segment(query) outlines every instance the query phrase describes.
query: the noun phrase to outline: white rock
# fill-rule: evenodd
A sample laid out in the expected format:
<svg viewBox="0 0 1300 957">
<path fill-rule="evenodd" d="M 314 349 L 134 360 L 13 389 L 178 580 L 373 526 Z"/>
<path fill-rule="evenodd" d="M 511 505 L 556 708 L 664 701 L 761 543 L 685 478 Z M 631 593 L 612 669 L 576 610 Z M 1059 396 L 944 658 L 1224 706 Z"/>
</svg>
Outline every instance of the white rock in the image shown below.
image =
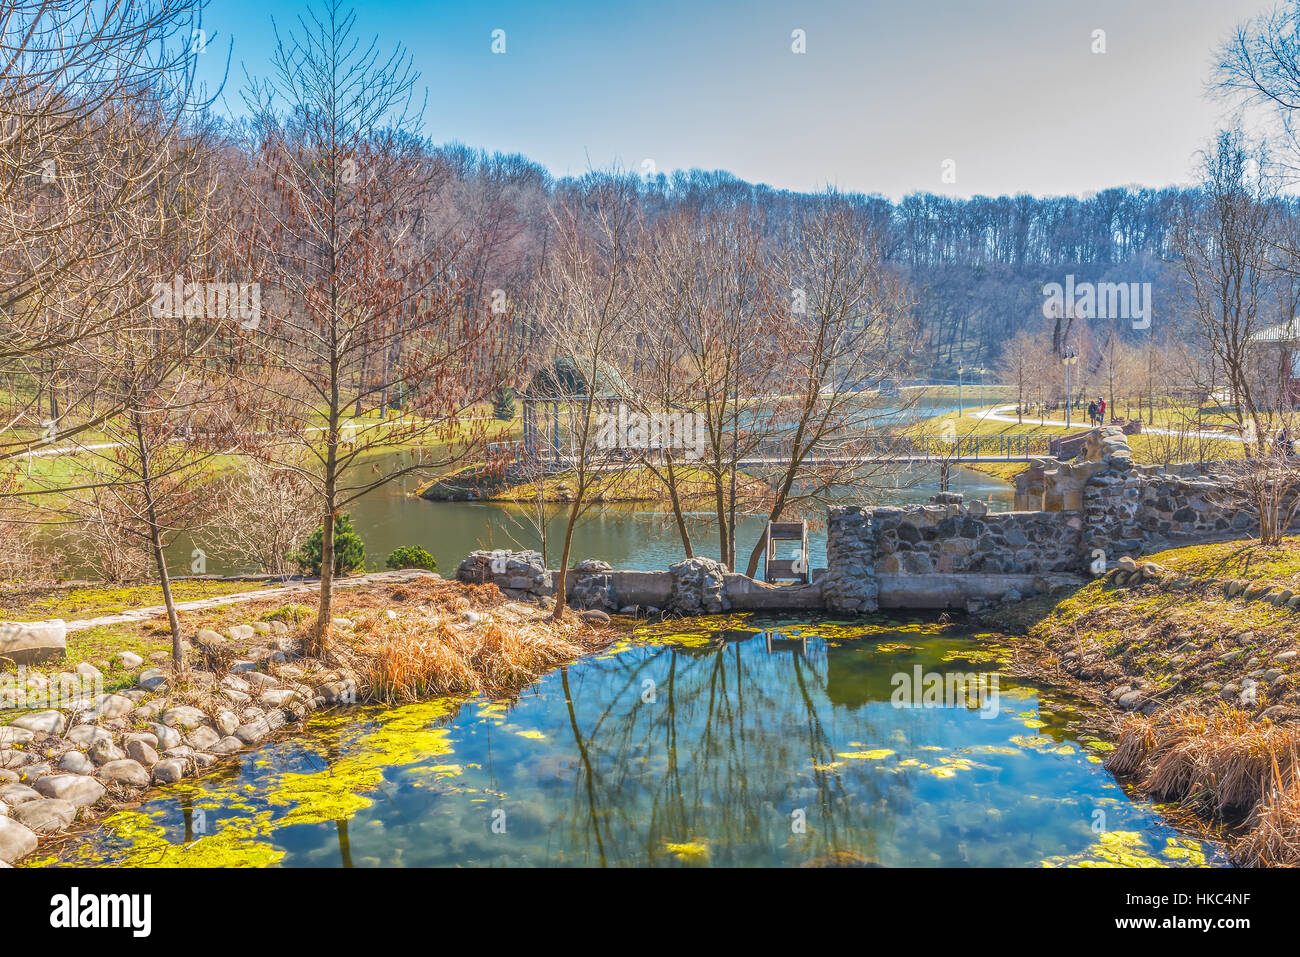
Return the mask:
<svg viewBox="0 0 1300 957">
<path fill-rule="evenodd" d="M 30 664 L 52 657 L 62 656 L 66 650 L 66 623 L 61 620 L 48 620 L 39 622 L 17 623 L 0 623 L 0 655 L 18 664 Z"/>
<path fill-rule="evenodd" d="M 62 733 L 68 723 L 65 716 L 57 710 L 47 710 L 21 716 L 12 723 L 13 727 L 22 728 L 32 732 L 44 732 L 57 735 Z"/>
<path fill-rule="evenodd" d="M 9 747 L 13 745 L 24 745 L 30 743 L 34 737 L 33 732 L 23 728 L 11 726 L 0 727 L 0 747 Z"/>
<path fill-rule="evenodd" d="M 162 714 L 161 719 L 162 724 L 168 727 L 184 729 L 190 729 L 202 726 L 207 723 L 207 719 L 203 712 L 196 708 L 188 706 L 179 706 L 170 709 Z"/>
<path fill-rule="evenodd" d="M 120 760 L 112 761 L 99 768 L 98 775 L 102 780 L 113 781 L 127 786 L 143 788 L 148 786 L 150 782 L 149 772 L 138 762 L 129 758 L 125 758 Z"/>
<path fill-rule="evenodd" d="M 118 654 L 116 658 L 119 666 L 127 670 L 135 670 L 143 665 L 144 659 L 139 655 L 129 651 L 123 651 Z"/>
<path fill-rule="evenodd" d="M 157 764 L 160 758 L 155 748 L 140 738 L 134 738 L 126 743 L 125 750 L 128 757 L 145 767 L 151 767 Z"/>
<path fill-rule="evenodd" d="M 157 744 L 155 746 L 165 751 L 170 748 L 178 746 L 182 743 L 183 738 L 180 732 L 170 727 L 160 724 L 156 724 L 152 726 L 152 730 L 155 735 Z"/>
<path fill-rule="evenodd" d="M 139 740 L 153 748 L 157 749 L 159 741 L 156 735 L 151 732 L 145 731 L 130 731 L 122 734 L 122 743 L 124 747 L 130 742 L 134 740 Z"/>
<path fill-rule="evenodd" d="M 227 737 L 232 735 L 239 724 L 239 720 L 236 715 L 227 710 L 222 710 L 216 717 L 215 721 L 216 727 L 223 737 Z"/>
<path fill-rule="evenodd" d="M 174 757 L 176 758 L 166 758 L 158 762 L 153 768 L 153 779 L 156 784 L 171 784 L 181 780 L 186 776 L 189 762 L 184 758 Z"/>
<path fill-rule="evenodd" d="M 98 765 L 102 765 L 125 758 L 125 752 L 111 740 L 105 741 L 101 740 L 93 744 L 87 750 L 87 754 L 91 761 Z"/>
<path fill-rule="evenodd" d="M 79 807 L 92 805 L 106 793 L 104 785 L 90 776 L 59 774 L 45 776 L 36 782 L 35 791 L 46 797 L 67 800 Z"/>
<path fill-rule="evenodd" d="M 186 743 L 195 750 L 205 750 L 218 741 L 223 736 L 211 728 L 205 726 L 194 729 L 186 738 Z"/>
<path fill-rule="evenodd" d="M 54 799 L 40 799 L 26 802 L 14 809 L 13 818 L 37 834 L 53 834 L 68 827 L 75 821 L 77 807 L 66 800 Z"/>
<path fill-rule="evenodd" d="M 111 694 L 101 696 L 95 700 L 93 707 L 87 712 L 87 716 L 92 719 L 106 718 L 110 719 L 123 717 L 135 709 L 135 702 L 123 695 Z"/>
<path fill-rule="evenodd" d="M 93 682 L 102 682 L 103 676 L 99 669 L 88 663 L 82 663 L 76 664 L 74 671 L 76 674 Z"/>
<path fill-rule="evenodd" d="M 36 835 L 24 825 L 10 817 L 0 817 L 0 860 L 7 864 L 15 862 L 36 849 L 38 841 Z"/>
<path fill-rule="evenodd" d="M 19 771 L 20 780 L 24 783 L 33 784 L 41 778 L 51 773 L 51 765 L 47 762 L 36 762 L 25 765 Z"/>
<path fill-rule="evenodd" d="M 270 735 L 272 729 L 266 719 L 263 717 L 254 719 L 236 729 L 235 734 L 236 738 L 248 745 L 257 744 Z"/>
<path fill-rule="evenodd" d="M 248 625 L 236 625 L 229 628 L 227 634 L 231 640 L 240 641 L 247 641 L 252 639 L 256 633 L 252 627 Z"/>
<path fill-rule="evenodd" d="M 0 799 L 12 808 L 26 802 L 41 799 L 40 793 L 25 784 L 11 784 L 0 787 Z"/>
<path fill-rule="evenodd" d="M 155 691 L 165 686 L 169 680 L 166 672 L 158 668 L 150 668 L 141 673 L 137 683 L 140 688 L 147 691 Z"/>
<path fill-rule="evenodd" d="M 296 692 L 286 689 L 272 689 L 262 693 L 259 698 L 259 704 L 267 707 L 276 708 L 286 707 L 292 704 L 297 697 Z"/>
<path fill-rule="evenodd" d="M 68 773 L 77 774 L 91 774 L 94 769 L 94 764 L 86 754 L 77 750 L 71 750 L 64 753 L 60 758 L 57 764 L 58 770 Z"/>
</svg>

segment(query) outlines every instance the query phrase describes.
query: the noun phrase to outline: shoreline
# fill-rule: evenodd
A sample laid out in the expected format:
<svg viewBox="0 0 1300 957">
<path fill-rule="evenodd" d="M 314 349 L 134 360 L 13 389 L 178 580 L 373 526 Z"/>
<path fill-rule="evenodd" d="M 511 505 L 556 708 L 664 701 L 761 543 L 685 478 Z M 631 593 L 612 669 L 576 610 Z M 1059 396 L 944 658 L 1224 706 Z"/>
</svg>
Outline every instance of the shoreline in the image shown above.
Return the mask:
<svg viewBox="0 0 1300 957">
<path fill-rule="evenodd" d="M 8 708 L 26 699 L 27 688 L 42 707 L 24 709 L 14 722 L 0 727 L 0 867 L 20 866 L 42 847 L 139 804 L 158 787 L 219 773 L 241 754 L 296 732 L 311 715 L 327 709 L 441 699 L 460 692 L 513 694 L 553 666 L 608 646 L 621 632 L 621 626 L 575 614 L 553 627 L 543 609 L 507 599 L 493 586 L 468 586 L 425 573 L 355 584 L 337 595 L 333 647 L 322 660 L 301 655 L 301 629 L 292 629 L 272 597 L 255 599 L 267 606 L 241 609 L 223 632 L 186 623 L 187 669 L 177 676 L 166 659 L 149 662 L 133 651 L 122 651 L 106 675 L 88 661 L 61 660 L 64 670 L 52 682 L 39 670 L 24 665 L 14 673 L 26 683 L 4 685 Z M 466 655 L 499 641 L 505 631 L 528 636 L 533 645 L 504 654 L 505 672 L 426 676 L 451 684 L 432 693 L 394 684 L 370 637 L 396 627 L 421 635 L 458 636 Z M 231 617 L 230 605 L 201 609 Z"/>
<path fill-rule="evenodd" d="M 1073 691 L 1107 714 L 1116 749 L 1106 758 L 1106 767 L 1126 789 L 1217 836 L 1235 866 L 1293 866 L 1300 862 L 1300 835 L 1294 802 L 1297 791 L 1296 743 L 1300 742 L 1300 657 L 1295 636 L 1300 604 L 1289 585 L 1296 568 L 1294 538 L 1287 547 L 1270 551 L 1238 541 L 1170 549 L 1138 562 L 1129 559 L 1080 589 L 1040 596 L 983 616 L 1012 636 L 1018 674 Z M 1250 578 L 1230 574 L 1238 567 L 1252 570 Z"/>
</svg>

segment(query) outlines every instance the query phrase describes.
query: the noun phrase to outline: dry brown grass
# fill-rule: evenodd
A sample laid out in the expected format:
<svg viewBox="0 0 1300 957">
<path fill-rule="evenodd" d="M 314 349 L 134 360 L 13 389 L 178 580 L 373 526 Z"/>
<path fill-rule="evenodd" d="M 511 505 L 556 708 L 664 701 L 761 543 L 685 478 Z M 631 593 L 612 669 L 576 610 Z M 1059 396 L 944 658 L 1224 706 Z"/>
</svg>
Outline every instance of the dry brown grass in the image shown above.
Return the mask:
<svg viewBox="0 0 1300 957">
<path fill-rule="evenodd" d="M 356 629 L 340 655 L 357 675 L 362 692 L 370 699 L 387 702 L 409 701 L 447 694 L 513 694 L 554 667 L 605 643 L 613 636 L 609 630 L 598 630 L 575 618 L 555 624 L 537 608 L 502 600 L 495 586 L 453 586 L 424 594 L 414 608 L 408 597 L 399 608 L 386 608 L 356 618 Z M 462 621 L 460 613 L 470 611 L 480 617 L 477 623 Z"/>
<path fill-rule="evenodd" d="M 1120 724 L 1119 741 L 1106 766 L 1118 775 L 1134 778 L 1141 789 L 1159 800 L 1180 802 L 1224 823 L 1244 822 L 1245 836 L 1233 853 L 1243 863 L 1255 865 L 1300 864 L 1300 724 L 1260 722 L 1240 710 L 1224 707 L 1210 714 L 1184 707 L 1152 716 L 1127 716 Z"/>
<path fill-rule="evenodd" d="M 1300 867 L 1300 780 L 1293 780 L 1289 787 L 1275 787 L 1268 799 L 1252 815 L 1249 833 L 1237 849 L 1237 860 L 1241 865 L 1256 867 Z"/>
</svg>

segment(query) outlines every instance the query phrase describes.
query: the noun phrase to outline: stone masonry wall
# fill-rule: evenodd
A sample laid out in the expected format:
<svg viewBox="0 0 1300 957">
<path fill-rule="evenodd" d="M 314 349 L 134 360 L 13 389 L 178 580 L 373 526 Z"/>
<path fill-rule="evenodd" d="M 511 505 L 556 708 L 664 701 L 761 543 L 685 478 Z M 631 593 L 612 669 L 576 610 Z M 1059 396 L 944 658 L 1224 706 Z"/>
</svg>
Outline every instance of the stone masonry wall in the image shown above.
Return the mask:
<svg viewBox="0 0 1300 957">
<path fill-rule="evenodd" d="M 1080 516 L 1045 512 L 989 513 L 982 501 L 964 505 L 958 502 L 901 508 L 876 508 L 871 513 L 875 545 L 874 571 L 888 574 L 979 573 L 1030 574 L 1076 570 L 1078 563 L 1083 522 Z"/>
<path fill-rule="evenodd" d="M 826 609 L 834 613 L 856 614 L 874 612 L 878 607 L 878 589 L 875 578 L 876 544 L 870 512 L 860 506 L 829 508 L 827 538 L 827 571 L 819 580 Z"/>
</svg>

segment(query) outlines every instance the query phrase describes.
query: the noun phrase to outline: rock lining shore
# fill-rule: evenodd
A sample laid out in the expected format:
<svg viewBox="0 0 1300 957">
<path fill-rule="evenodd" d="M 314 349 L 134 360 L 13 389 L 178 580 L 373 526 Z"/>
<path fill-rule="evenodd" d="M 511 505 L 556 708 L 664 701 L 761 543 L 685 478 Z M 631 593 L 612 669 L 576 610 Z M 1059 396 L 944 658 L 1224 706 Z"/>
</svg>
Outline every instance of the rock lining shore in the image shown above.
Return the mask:
<svg viewBox="0 0 1300 957">
<path fill-rule="evenodd" d="M 19 707 L 28 696 L 60 706 L 31 711 L 0 728 L 0 866 L 11 866 L 33 852 L 41 842 L 140 797 L 150 786 L 170 784 L 202 773 L 242 751 L 262 744 L 283 727 L 300 722 L 319 708 L 357 703 L 357 677 L 346 669 L 331 669 L 301 657 L 301 647 L 282 620 L 234 625 L 223 634 L 208 630 L 197 631 L 189 645 L 202 653 L 202 665 L 191 665 L 180 679 L 174 679 L 167 654 L 157 653 L 152 667 L 142 668 L 134 688 L 113 693 L 94 693 L 104 685 L 101 670 L 86 662 L 56 675 L 26 670 L 23 687 L 5 689 L 3 707 Z M 131 651 L 118 653 L 115 665 L 134 671 L 147 663 Z M 334 627 L 349 630 L 353 623 L 338 617 Z"/>
</svg>

